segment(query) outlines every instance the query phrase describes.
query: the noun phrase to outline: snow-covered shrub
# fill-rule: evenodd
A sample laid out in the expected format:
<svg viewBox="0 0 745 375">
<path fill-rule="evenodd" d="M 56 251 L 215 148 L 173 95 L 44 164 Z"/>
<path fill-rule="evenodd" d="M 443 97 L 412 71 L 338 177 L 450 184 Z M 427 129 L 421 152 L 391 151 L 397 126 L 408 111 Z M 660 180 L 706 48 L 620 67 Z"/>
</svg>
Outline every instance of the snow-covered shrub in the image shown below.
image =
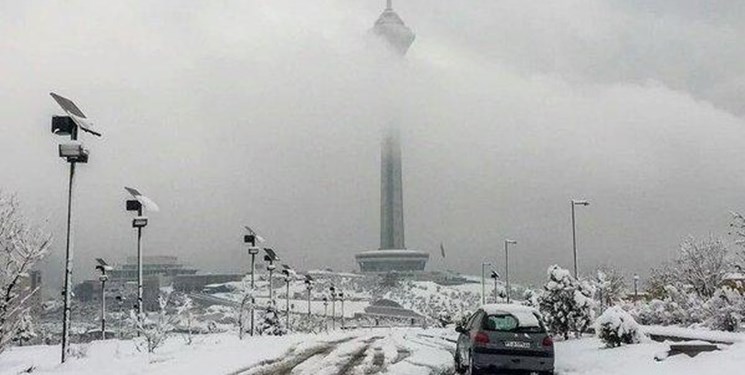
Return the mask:
<svg viewBox="0 0 745 375">
<path fill-rule="evenodd" d="M 544 285 L 544 290 L 539 299 L 539 308 L 544 316 L 549 330 L 555 334 L 568 338 L 570 332 L 582 333 L 588 328 L 592 319 L 592 297 L 593 291 L 591 285 L 585 282 L 579 282 L 566 270 L 555 265 L 548 268 L 548 282 Z"/>
<path fill-rule="evenodd" d="M 18 342 L 19 346 L 23 346 L 25 342 L 26 344 L 37 336 L 33 322 L 31 317 L 28 313 L 24 313 L 16 329 L 16 333 L 14 339 L 14 341 Z"/>
<path fill-rule="evenodd" d="M 731 265 L 731 259 L 729 251 L 721 239 L 711 237 L 699 241 L 690 236 L 682 243 L 676 260 L 657 269 L 653 270 L 653 274 L 648 283 L 648 292 L 655 298 L 665 298 L 667 286 L 672 286 L 681 291 L 692 292 L 704 299 L 710 298 L 721 284 L 725 275 L 729 272 Z"/>
<path fill-rule="evenodd" d="M 596 320 L 595 327 L 597 336 L 604 342 L 607 347 L 617 347 L 623 344 L 632 344 L 639 343 L 642 339 L 643 335 L 638 324 L 630 314 L 625 311 L 619 306 L 614 306 L 605 310 L 601 316 Z"/>
<path fill-rule="evenodd" d="M 171 290 L 167 290 L 164 294 L 159 297 L 158 311 L 151 314 L 144 312 L 138 315 L 133 309 L 131 312 L 131 319 L 134 323 L 135 330 L 144 339 L 143 343 L 137 347 L 144 346 L 149 353 L 153 352 L 164 343 L 180 320 L 182 320 L 187 312 L 191 307 L 190 303 L 177 304 L 176 298 L 172 298 L 173 294 Z"/>
<path fill-rule="evenodd" d="M 699 296 L 695 293 L 682 291 L 672 285 L 668 285 L 664 290 L 665 297 L 661 299 L 653 299 L 647 302 L 639 301 L 626 309 L 640 323 L 646 325 L 683 325 L 685 326 L 702 322 L 708 315 L 703 302 Z"/>
<path fill-rule="evenodd" d="M 600 306 L 610 306 L 618 304 L 624 297 L 626 290 L 626 285 L 622 274 L 612 267 L 606 266 L 599 268 L 596 272 L 596 276 L 591 282 L 595 290 L 595 300 L 598 301 Z"/>
<path fill-rule="evenodd" d="M 535 308 L 539 308 L 540 292 L 532 289 L 526 289 L 523 294 L 523 301 L 522 303 L 523 305 Z"/>
<path fill-rule="evenodd" d="M 1 354 L 16 334 L 28 307 L 28 299 L 39 290 L 28 290 L 23 281 L 37 262 L 43 258 L 46 253 L 51 241 L 51 236 L 40 229 L 32 225 L 22 216 L 17 199 L 0 191 L 0 264 L 3 264 L 0 268 L 0 352 Z"/>
<path fill-rule="evenodd" d="M 250 321 L 253 316 L 255 307 L 255 300 L 254 296 L 255 292 L 250 286 L 250 282 L 245 277 L 240 289 L 241 297 L 241 302 L 236 312 L 236 319 L 239 335 L 239 339 L 243 339 L 244 334 L 248 331 L 250 332 Z"/>
<path fill-rule="evenodd" d="M 705 322 L 706 327 L 716 330 L 720 330 L 732 332 L 737 332 L 745 316 L 745 299 L 742 294 L 738 291 L 725 286 L 717 290 L 711 298 L 706 302 L 705 307 L 708 312 L 708 317 Z"/>
<path fill-rule="evenodd" d="M 90 347 L 90 343 L 86 343 L 82 344 L 76 344 L 72 345 L 68 348 L 68 352 L 69 356 L 73 358 L 80 359 L 88 357 L 88 352 Z"/>
<path fill-rule="evenodd" d="M 260 335 L 280 336 L 287 334 L 287 330 L 280 316 L 278 311 L 273 303 L 269 303 L 260 319 L 258 321 L 257 330 Z"/>
</svg>

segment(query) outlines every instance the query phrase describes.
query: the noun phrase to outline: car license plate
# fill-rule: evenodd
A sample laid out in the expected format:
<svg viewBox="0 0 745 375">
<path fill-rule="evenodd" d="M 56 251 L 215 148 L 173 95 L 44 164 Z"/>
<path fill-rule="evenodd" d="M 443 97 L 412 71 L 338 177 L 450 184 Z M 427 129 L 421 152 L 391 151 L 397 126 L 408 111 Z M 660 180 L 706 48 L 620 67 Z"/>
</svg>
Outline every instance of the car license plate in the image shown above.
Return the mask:
<svg viewBox="0 0 745 375">
<path fill-rule="evenodd" d="M 530 348 L 530 342 L 509 341 L 508 341 L 505 342 L 505 347 L 512 348 Z"/>
</svg>

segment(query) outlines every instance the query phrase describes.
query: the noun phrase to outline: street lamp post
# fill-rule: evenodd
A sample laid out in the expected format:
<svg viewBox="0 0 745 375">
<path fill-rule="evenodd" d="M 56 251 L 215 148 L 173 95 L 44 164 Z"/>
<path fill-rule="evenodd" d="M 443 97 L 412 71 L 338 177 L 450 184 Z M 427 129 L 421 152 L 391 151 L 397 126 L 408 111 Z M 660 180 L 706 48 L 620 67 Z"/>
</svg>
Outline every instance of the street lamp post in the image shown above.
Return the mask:
<svg viewBox="0 0 745 375">
<path fill-rule="evenodd" d="M 332 306 L 331 318 L 332 326 L 332 330 L 335 330 L 335 321 L 336 317 L 335 312 L 336 292 L 336 289 L 333 285 L 328 289 L 330 290 L 330 294 Z"/>
<path fill-rule="evenodd" d="M 634 300 L 637 301 L 638 301 L 638 283 L 640 279 L 639 275 L 638 274 L 634 274 L 633 278 L 634 282 Z"/>
<path fill-rule="evenodd" d="M 255 287 L 255 258 L 258 253 L 260 249 L 255 245 L 257 241 L 261 243 L 265 242 L 264 238 L 258 235 L 254 230 L 247 226 L 243 226 L 248 232 L 250 234 L 244 235 L 244 243 L 249 244 L 248 252 L 251 257 L 251 288 L 254 289 Z"/>
<path fill-rule="evenodd" d="M 344 293 L 340 291 L 338 294 L 338 296 L 340 300 L 341 307 L 341 311 L 340 324 L 342 329 L 343 329 L 345 324 L 344 309 Z"/>
<path fill-rule="evenodd" d="M 506 291 L 506 299 L 507 303 L 511 303 L 511 288 L 509 274 L 509 249 L 508 247 L 510 244 L 515 245 L 517 244 L 517 241 L 507 239 L 504 243 L 505 251 L 505 269 Z"/>
<path fill-rule="evenodd" d="M 323 316 L 324 326 L 325 331 L 328 332 L 328 323 L 327 319 L 328 309 L 328 299 L 325 295 L 322 299 L 323 300 L 324 312 Z"/>
<path fill-rule="evenodd" d="M 305 281 L 307 292 L 307 310 L 308 318 L 310 318 L 311 314 L 311 298 L 312 284 L 313 280 L 311 276 L 309 275 L 304 276 L 306 277 Z"/>
<path fill-rule="evenodd" d="M 106 314 L 105 291 L 105 284 L 108 279 L 107 272 L 114 269 L 106 263 L 102 258 L 97 258 L 96 260 L 98 264 L 95 268 L 101 272 L 99 279 L 101 282 L 101 336 L 102 340 L 106 339 L 105 331 L 106 327 Z"/>
<path fill-rule="evenodd" d="M 268 263 L 267 268 L 269 275 L 269 300 L 270 304 L 273 304 L 273 287 L 272 283 L 273 277 L 273 273 L 277 266 L 274 263 L 280 260 L 277 256 L 275 251 L 270 248 L 264 248 L 265 253 L 264 260 Z"/>
<path fill-rule="evenodd" d="M 290 324 L 290 302 L 289 304 L 290 298 L 290 285 L 292 270 L 289 266 L 283 264 L 283 268 L 282 272 L 285 276 L 286 290 L 286 306 L 285 310 L 286 316 L 286 326 L 289 330 Z"/>
<path fill-rule="evenodd" d="M 143 260 L 142 229 L 148 225 L 148 218 L 142 214 L 146 210 L 156 212 L 160 210 L 157 204 L 149 198 L 145 196 L 136 189 L 128 187 L 123 188 L 135 199 L 126 201 L 126 211 L 136 211 L 137 215 L 132 222 L 132 226 L 137 229 L 137 270 L 138 268 L 137 305 L 138 315 L 143 313 Z"/>
<path fill-rule="evenodd" d="M 496 271 L 492 270 L 490 277 L 494 279 L 494 299 L 495 303 L 497 302 L 498 298 L 498 280 L 500 277 L 498 273 Z"/>
<path fill-rule="evenodd" d="M 73 220 L 75 171 L 77 163 L 86 164 L 89 158 L 89 152 L 78 139 L 78 131 L 82 130 L 100 137 L 102 135 L 93 129 L 92 125 L 75 103 L 68 99 L 54 93 L 49 93 L 52 97 L 68 116 L 52 116 L 51 130 L 53 134 L 63 136 L 70 136 L 70 141 L 58 145 L 59 156 L 65 159 L 70 164 L 68 190 L 66 240 L 65 263 L 63 323 L 62 329 L 61 362 L 66 362 L 69 343 L 69 335 L 71 315 L 72 273 L 74 248 L 73 243 Z"/>
<path fill-rule="evenodd" d="M 576 200 L 572 199 L 571 202 L 571 209 L 572 229 L 573 251 L 573 261 L 574 275 L 577 280 L 578 278 L 578 260 L 577 256 L 576 233 L 575 208 L 575 206 L 589 206 L 589 202 L 585 200 Z"/>
<path fill-rule="evenodd" d="M 493 265 L 489 262 L 482 262 L 481 283 L 481 287 L 482 291 L 481 292 L 482 301 L 482 305 L 486 304 L 485 287 L 485 267 L 488 265 Z"/>
</svg>

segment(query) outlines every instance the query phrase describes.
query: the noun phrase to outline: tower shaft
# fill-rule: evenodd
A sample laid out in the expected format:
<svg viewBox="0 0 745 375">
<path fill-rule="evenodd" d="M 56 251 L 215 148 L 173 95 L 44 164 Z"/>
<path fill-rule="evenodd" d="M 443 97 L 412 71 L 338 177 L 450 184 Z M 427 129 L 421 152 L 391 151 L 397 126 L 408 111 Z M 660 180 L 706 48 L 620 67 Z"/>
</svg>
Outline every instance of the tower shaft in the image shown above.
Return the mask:
<svg viewBox="0 0 745 375">
<path fill-rule="evenodd" d="M 402 168 L 400 137 L 398 128 L 390 126 L 383 136 L 381 148 L 381 202 L 380 249 L 405 249 L 403 205 Z"/>
</svg>

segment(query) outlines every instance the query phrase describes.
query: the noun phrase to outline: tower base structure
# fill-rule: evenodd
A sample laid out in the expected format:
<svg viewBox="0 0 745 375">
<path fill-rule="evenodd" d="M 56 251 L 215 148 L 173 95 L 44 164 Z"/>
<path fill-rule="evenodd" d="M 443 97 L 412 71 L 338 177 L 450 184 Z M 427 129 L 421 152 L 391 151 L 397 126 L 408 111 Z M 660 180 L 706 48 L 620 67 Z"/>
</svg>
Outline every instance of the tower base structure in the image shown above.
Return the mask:
<svg viewBox="0 0 745 375">
<path fill-rule="evenodd" d="M 429 254 L 424 252 L 404 249 L 405 250 L 380 250 L 368 251 L 357 254 L 355 257 L 362 273 L 387 273 L 391 272 L 406 273 L 414 273 L 423 272 L 429 259 Z"/>
</svg>

